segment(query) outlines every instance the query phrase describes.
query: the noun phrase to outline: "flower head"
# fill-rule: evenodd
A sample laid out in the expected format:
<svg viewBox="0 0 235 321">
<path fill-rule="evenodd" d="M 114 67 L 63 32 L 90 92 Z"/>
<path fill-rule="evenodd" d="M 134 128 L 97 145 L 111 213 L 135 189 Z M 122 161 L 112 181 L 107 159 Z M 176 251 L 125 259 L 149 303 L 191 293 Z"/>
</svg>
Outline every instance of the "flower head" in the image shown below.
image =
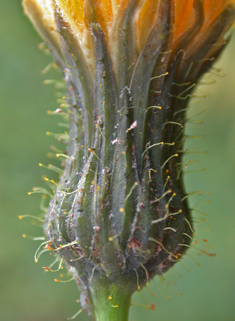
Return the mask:
<svg viewBox="0 0 235 321">
<path fill-rule="evenodd" d="M 211 25 L 219 19 L 222 19 L 227 10 L 232 14 L 235 2 L 234 0 L 179 0 L 165 1 L 155 0 L 157 1 L 147 0 L 23 0 L 25 10 L 43 37 L 48 41 L 50 36 L 54 43 L 56 37 L 58 42 L 60 37 L 56 32 L 58 28 L 56 20 L 56 15 L 60 15 L 71 31 L 83 49 L 88 59 L 94 59 L 91 54 L 93 37 L 91 31 L 91 25 L 95 23 L 99 24 L 104 32 L 109 50 L 112 51 L 111 59 L 115 59 L 116 51 L 111 49 L 119 46 L 115 43 L 120 41 L 122 30 L 127 35 L 133 61 L 138 57 L 157 21 L 160 23 L 159 16 L 163 6 L 168 7 L 168 13 L 171 17 L 172 29 L 173 36 L 172 47 L 176 49 L 179 42 L 190 31 L 191 46 L 195 49 L 191 39 L 194 38 L 195 42 L 199 45 Z M 227 14 L 227 21 L 221 21 L 224 28 L 221 37 L 231 25 L 233 18 Z M 185 51 L 190 50 L 190 42 L 182 46 Z"/>
<path fill-rule="evenodd" d="M 66 261 L 72 270 L 77 272 L 76 278 L 87 296 L 88 310 L 98 315 L 100 299 L 97 295 L 97 284 L 104 289 L 105 307 L 111 291 L 122 292 L 116 299 L 127 296 L 147 283 L 149 279 L 166 271 L 180 259 L 190 245 L 194 233 L 191 215 L 182 181 L 182 164 L 184 137 L 185 109 L 200 76 L 209 69 L 226 44 L 225 34 L 235 20 L 235 0 L 40 0 L 23 0 L 25 10 L 42 36 L 47 42 L 56 60 L 62 69 L 68 89 L 69 116 L 71 125 L 64 172 L 46 216 L 45 235 L 58 254 Z M 109 306 L 107 319 L 111 320 L 112 310 Z M 126 320 L 122 315 L 115 319 Z"/>
</svg>

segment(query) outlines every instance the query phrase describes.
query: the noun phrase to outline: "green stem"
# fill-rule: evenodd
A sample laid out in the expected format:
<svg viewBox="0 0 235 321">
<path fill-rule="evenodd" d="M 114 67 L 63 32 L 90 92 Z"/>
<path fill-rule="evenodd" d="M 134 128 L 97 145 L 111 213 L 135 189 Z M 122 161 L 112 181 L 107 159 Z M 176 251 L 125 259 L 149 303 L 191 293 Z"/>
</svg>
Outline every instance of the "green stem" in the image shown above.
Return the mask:
<svg viewBox="0 0 235 321">
<path fill-rule="evenodd" d="M 96 283 L 90 288 L 90 293 L 93 307 L 93 311 L 96 321 L 128 321 L 129 307 L 130 309 L 132 292 L 128 287 L 128 286 L 106 282 Z"/>
</svg>

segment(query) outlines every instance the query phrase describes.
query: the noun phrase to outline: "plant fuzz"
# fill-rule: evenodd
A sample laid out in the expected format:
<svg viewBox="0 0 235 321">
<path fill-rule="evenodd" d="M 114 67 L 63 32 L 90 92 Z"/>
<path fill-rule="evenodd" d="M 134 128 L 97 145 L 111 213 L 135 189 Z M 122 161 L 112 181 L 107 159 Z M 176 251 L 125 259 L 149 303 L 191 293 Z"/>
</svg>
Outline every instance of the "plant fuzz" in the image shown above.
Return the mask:
<svg viewBox="0 0 235 321">
<path fill-rule="evenodd" d="M 185 138 L 184 131 L 186 108 L 193 91 L 201 75 L 207 71 L 225 46 L 223 36 L 234 21 L 235 11 L 233 4 L 227 6 L 210 24 L 204 25 L 204 17 L 203 1 L 197 0 L 193 2 L 194 23 L 174 41 L 174 1 L 163 0 L 158 3 L 157 14 L 153 25 L 139 54 L 135 50 L 135 36 L 133 26 L 135 6 L 131 4 L 126 5 L 125 13 L 116 22 L 112 49 L 108 42 L 106 33 L 95 13 L 88 15 L 91 47 L 94 52 L 94 71 L 91 67 L 69 24 L 56 1 L 54 5 L 54 17 L 59 40 L 59 48 L 48 32 L 37 22 L 36 26 L 48 43 L 56 62 L 62 70 L 67 88 L 68 119 L 70 124 L 69 137 L 66 154 L 57 156 L 65 157 L 65 169 L 49 207 L 45 220 L 44 231 L 48 248 L 53 249 L 67 264 L 81 291 L 81 304 L 83 309 L 87 311 L 91 320 L 127 320 L 131 294 L 143 287 L 155 275 L 164 273 L 173 265 L 180 260 L 189 246 L 194 235 L 192 220 L 182 180 L 182 161 Z M 36 19 L 32 10 L 31 19 Z"/>
</svg>

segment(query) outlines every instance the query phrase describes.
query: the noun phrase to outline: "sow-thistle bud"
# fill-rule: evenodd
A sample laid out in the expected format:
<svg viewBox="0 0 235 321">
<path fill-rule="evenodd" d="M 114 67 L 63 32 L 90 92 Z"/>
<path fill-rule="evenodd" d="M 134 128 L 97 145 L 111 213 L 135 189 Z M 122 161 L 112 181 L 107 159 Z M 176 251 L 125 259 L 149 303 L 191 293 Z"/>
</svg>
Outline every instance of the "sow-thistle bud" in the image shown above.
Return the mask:
<svg viewBox="0 0 235 321">
<path fill-rule="evenodd" d="M 65 157 L 65 169 L 50 205 L 46 216 L 44 230 L 48 243 L 67 264 L 80 287 L 82 308 L 88 311 L 91 320 L 127 320 L 131 294 L 144 286 L 151 278 L 166 271 L 180 259 L 190 244 L 193 234 L 192 220 L 182 181 L 182 163 L 184 136 L 185 110 L 198 79 L 207 71 L 226 45 L 225 34 L 235 20 L 235 1 L 227 0 L 23 0 L 25 11 L 42 37 L 47 43 L 57 64 L 61 67 L 67 87 L 67 100 L 70 123 L 69 140 Z"/>
</svg>

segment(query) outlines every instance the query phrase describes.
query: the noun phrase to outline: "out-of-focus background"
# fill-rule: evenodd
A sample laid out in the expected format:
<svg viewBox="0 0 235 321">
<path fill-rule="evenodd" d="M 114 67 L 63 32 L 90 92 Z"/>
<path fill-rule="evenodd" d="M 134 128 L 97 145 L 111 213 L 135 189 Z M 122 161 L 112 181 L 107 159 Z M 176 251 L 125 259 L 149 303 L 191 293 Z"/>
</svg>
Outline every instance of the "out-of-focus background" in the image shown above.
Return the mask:
<svg viewBox="0 0 235 321">
<path fill-rule="evenodd" d="M 0 171 L 0 321 L 64 321 L 79 310 L 79 305 L 76 301 L 79 297 L 75 283 L 55 283 L 53 273 L 45 272 L 41 267 L 49 265 L 54 259 L 44 253 L 36 265 L 33 256 L 40 242 L 22 238 L 23 233 L 34 236 L 42 236 L 42 230 L 33 219 L 18 220 L 18 215 L 26 214 L 37 215 L 40 211 L 40 195 L 26 195 L 35 186 L 45 186 L 41 176 L 56 177 L 46 169 L 38 166 L 39 162 L 46 164 L 56 164 L 56 160 L 46 158 L 52 144 L 58 147 L 52 136 L 46 136 L 47 131 L 57 133 L 64 129 L 58 127 L 58 118 L 47 115 L 47 110 L 57 109 L 55 93 L 59 90 L 51 86 L 44 86 L 42 80 L 60 78 L 59 73 L 51 70 L 46 76 L 40 73 L 51 61 L 51 57 L 46 55 L 37 48 L 41 41 L 28 20 L 23 14 L 20 0 L 0 0 Z M 198 97 L 207 95 L 207 98 L 195 98 L 190 105 L 189 117 L 205 108 L 204 112 L 189 120 L 187 132 L 198 137 L 190 140 L 186 147 L 190 150 L 185 159 L 187 165 L 185 179 L 187 191 L 192 192 L 197 190 L 201 191 L 201 195 L 195 195 L 190 198 L 190 205 L 197 210 L 207 214 L 206 223 L 204 215 L 194 212 L 198 243 L 172 271 L 165 276 L 166 280 L 156 279 L 156 284 L 151 283 L 150 290 L 144 290 L 134 296 L 133 301 L 145 305 L 156 304 L 155 311 L 135 306 L 131 308 L 130 321 L 150 320 L 201 321 L 235 321 L 235 315 L 235 172 L 235 44 L 235 34 L 229 46 L 216 66 L 222 70 L 213 69 L 202 82 L 197 92 Z M 83 312 L 76 320 L 88 320 Z M 201 250 L 211 253 L 216 253 L 216 257 L 203 254 Z M 64 278 L 60 274 L 55 277 L 66 280 L 66 272 Z M 169 291 L 183 294 L 173 294 Z M 209 240 L 204 242 L 200 238 Z"/>
</svg>

